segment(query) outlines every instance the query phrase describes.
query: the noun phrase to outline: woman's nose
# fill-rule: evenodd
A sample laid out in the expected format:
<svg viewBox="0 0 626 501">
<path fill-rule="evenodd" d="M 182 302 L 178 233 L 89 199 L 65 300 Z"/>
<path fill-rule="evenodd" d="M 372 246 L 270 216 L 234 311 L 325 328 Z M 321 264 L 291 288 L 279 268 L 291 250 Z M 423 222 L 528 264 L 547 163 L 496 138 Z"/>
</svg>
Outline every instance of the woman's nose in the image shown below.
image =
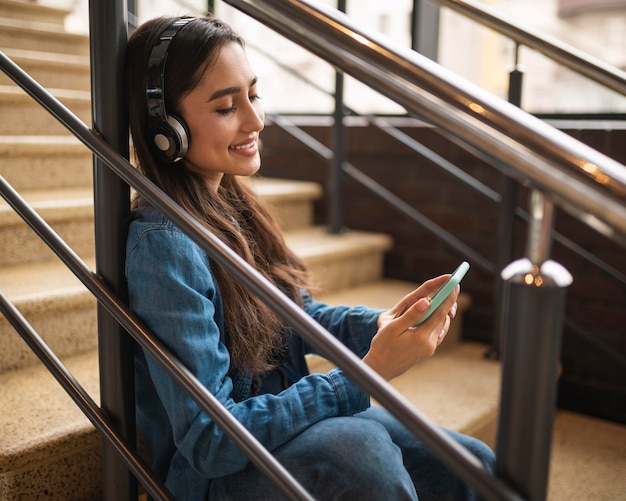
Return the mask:
<svg viewBox="0 0 626 501">
<path fill-rule="evenodd" d="M 248 109 L 246 117 L 246 127 L 254 131 L 261 132 L 264 127 L 264 121 L 265 115 L 263 110 L 260 105 L 251 102 Z"/>
</svg>

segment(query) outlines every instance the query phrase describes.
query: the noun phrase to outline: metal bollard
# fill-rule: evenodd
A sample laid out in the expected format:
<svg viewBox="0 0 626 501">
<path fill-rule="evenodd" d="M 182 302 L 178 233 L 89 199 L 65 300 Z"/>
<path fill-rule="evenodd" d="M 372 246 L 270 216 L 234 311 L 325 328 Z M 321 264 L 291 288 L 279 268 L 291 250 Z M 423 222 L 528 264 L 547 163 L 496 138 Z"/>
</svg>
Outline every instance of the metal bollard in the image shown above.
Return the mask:
<svg viewBox="0 0 626 501">
<path fill-rule="evenodd" d="M 546 496 L 550 458 L 552 433 L 556 402 L 556 393 L 566 288 L 572 283 L 572 275 L 558 263 L 549 260 L 540 265 L 535 265 L 529 259 L 525 258 L 514 262 L 503 270 L 506 323 L 503 351 L 503 368 L 496 454 L 496 475 L 512 483 L 523 496 L 532 501 L 544 500 Z"/>
</svg>

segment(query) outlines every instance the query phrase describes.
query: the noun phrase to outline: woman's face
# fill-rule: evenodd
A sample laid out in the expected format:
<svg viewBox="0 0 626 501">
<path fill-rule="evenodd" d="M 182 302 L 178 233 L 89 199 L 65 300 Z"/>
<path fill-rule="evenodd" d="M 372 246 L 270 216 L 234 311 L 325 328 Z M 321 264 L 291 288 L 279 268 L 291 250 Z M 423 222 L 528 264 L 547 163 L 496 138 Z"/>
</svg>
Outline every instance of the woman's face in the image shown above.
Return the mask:
<svg viewBox="0 0 626 501">
<path fill-rule="evenodd" d="M 207 69 L 198 84 L 181 102 L 180 112 L 188 127 L 190 135 L 190 147 L 183 160 L 187 168 L 204 176 L 211 190 L 217 190 L 223 174 L 248 176 L 257 172 L 260 167 L 260 157 L 258 149 L 259 132 L 264 128 L 264 114 L 260 105 L 255 76 L 251 69 L 243 48 L 235 42 L 226 45 L 221 49 L 212 66 Z"/>
</svg>

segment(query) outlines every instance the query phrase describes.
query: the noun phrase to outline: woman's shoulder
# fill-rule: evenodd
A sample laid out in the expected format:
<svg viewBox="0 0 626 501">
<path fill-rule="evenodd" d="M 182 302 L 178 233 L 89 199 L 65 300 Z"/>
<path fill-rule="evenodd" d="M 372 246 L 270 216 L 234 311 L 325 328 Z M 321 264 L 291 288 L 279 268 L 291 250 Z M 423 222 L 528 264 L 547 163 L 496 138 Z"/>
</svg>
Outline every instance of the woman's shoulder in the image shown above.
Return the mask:
<svg viewBox="0 0 626 501">
<path fill-rule="evenodd" d="M 152 241 L 158 242 L 158 245 L 168 245 L 168 241 L 179 245 L 182 243 L 193 245 L 193 240 L 189 237 L 164 215 L 150 205 L 143 205 L 131 211 L 131 217 L 128 231 L 127 242 L 127 247 L 130 249 L 137 245 L 140 241 L 147 237 Z"/>
</svg>

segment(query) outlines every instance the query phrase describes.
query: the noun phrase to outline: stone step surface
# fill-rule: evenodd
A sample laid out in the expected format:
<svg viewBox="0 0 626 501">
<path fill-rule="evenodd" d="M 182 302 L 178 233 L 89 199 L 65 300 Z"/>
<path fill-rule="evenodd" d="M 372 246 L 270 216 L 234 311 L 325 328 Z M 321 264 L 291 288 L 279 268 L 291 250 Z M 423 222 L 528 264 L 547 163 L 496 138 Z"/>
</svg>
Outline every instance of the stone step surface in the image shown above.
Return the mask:
<svg viewBox="0 0 626 501">
<path fill-rule="evenodd" d="M 293 231 L 290 242 L 305 254 L 308 260 L 319 268 L 322 264 L 323 256 L 315 257 L 316 252 L 330 252 L 336 247 L 347 249 L 350 242 L 355 248 L 361 240 L 371 238 L 363 234 L 354 233 L 346 237 L 344 244 L 340 244 L 341 239 L 332 236 L 318 237 L 324 230 L 318 229 L 313 237 L 307 234 L 308 229 L 300 233 L 294 231 L 312 224 L 311 202 L 319 196 L 319 188 L 313 183 L 297 183 L 281 181 L 257 180 L 254 188 L 264 197 L 268 198 L 272 210 L 284 231 Z M 86 185 L 82 187 L 60 187 L 53 189 L 26 189 L 17 191 L 42 218 L 80 255 L 93 253 L 93 189 Z M 5 201 L 0 201 L 0 266 L 44 260 L 49 260 L 52 255 L 50 249 L 37 238 L 30 229 Z M 15 181 L 18 187 L 32 184 L 38 178 L 30 177 L 41 172 L 44 184 L 55 184 L 57 177 L 68 179 L 60 159 L 50 156 L 46 162 L 32 165 L 28 175 L 16 168 L 9 159 L 0 163 L 0 173 L 10 182 Z M 90 171 L 79 163 L 86 160 L 78 144 L 74 151 L 77 155 L 76 182 L 82 184 L 88 183 Z M 28 142 L 12 144 L 0 140 L 0 153 L 4 148 L 9 157 L 28 151 Z M 37 149 L 62 152 L 62 144 L 44 144 L 34 143 L 33 154 Z M 375 242 L 390 241 L 385 237 L 373 236 Z M 45 165 L 51 166 L 46 172 Z"/>
<path fill-rule="evenodd" d="M 101 439 L 93 426 L 42 364 L 0 375 L 0 399 L 3 403 L 3 411 L 0 415 L 0 500 L 5 501 L 32 499 L 73 500 L 101 499 L 102 493 L 101 468 Z M 70 372 L 98 404 L 99 380 L 97 351 L 86 352 L 63 360 Z"/>
<path fill-rule="evenodd" d="M 95 348 L 97 344 L 95 300 L 85 288 L 59 260 L 0 267 L 0 288 L 41 335 L 59 355 L 67 355 Z M 302 257 L 314 277 L 325 276 L 324 288 L 329 291 L 373 281 L 381 277 L 373 275 L 375 266 L 382 261 L 381 236 L 355 233 L 338 240 L 336 236 L 328 235 L 322 229 L 313 227 L 308 230 L 299 230 L 294 238 L 301 250 L 317 245 L 318 251 L 301 252 L 295 249 Z M 5 318 L 0 317 L 0 349 L 4 356 L 0 360 L 0 373 L 32 365 L 36 360 Z M 93 270 L 95 260 L 90 254 L 84 260 Z M 360 276 L 362 262 L 368 262 L 367 272 Z M 292 238 L 291 232 L 286 232 L 288 243 Z M 336 249 L 336 257 L 329 249 Z M 371 241 L 373 248 L 367 249 Z"/>
<path fill-rule="evenodd" d="M 68 130 L 56 119 L 20 88 L 15 85 L 0 85 L 0 108 L 2 112 L 3 119 L 0 123 L 0 136 L 33 135 L 69 135 Z M 61 89 L 47 89 L 57 100 L 89 127 L 91 123 L 91 97 L 89 91 Z"/>
<path fill-rule="evenodd" d="M 97 349 L 97 333 L 96 300 L 83 285 L 59 260 L 6 267 L 0 267 L 0 287 L 2 291 L 57 355 L 63 357 Z M 0 315 L 0 351 L 3 355 L 0 359 L 0 374 L 37 364 L 36 357 L 5 318 Z M 86 264 L 93 269 L 95 260 L 91 257 Z"/>
<path fill-rule="evenodd" d="M 94 243 L 93 230 L 93 196 L 90 189 L 82 188 L 68 188 L 51 191 L 47 190 L 33 190 L 20 193 L 33 209 L 81 256 L 93 254 Z M 6 202 L 0 201 L 0 266 L 6 266 L 43 261 L 48 261 L 53 258 L 54 254 L 33 232 L 28 226 L 12 209 Z"/>
<path fill-rule="evenodd" d="M 86 91 L 90 90 L 90 71 L 89 58 L 85 56 L 17 49 L 5 48 L 3 53 L 41 85 L 46 88 L 72 89 Z M 0 85 L 6 85 L 12 81 L 4 72 L 0 72 Z"/>
<path fill-rule="evenodd" d="M 0 49 L 9 48 L 36 51 L 45 47 L 46 51 L 51 52 L 84 56 L 89 56 L 89 37 L 83 34 L 66 32 L 63 27 L 52 23 L 20 19 L 12 19 L 0 16 Z"/>
<path fill-rule="evenodd" d="M 319 184 L 311 182 L 293 181 L 288 180 L 267 178 L 260 176 L 255 176 L 251 181 L 256 192 L 269 204 L 270 210 L 283 230 L 287 231 L 309 226 L 314 223 L 313 210 L 313 203 L 322 196 L 322 190 Z"/>
<path fill-rule="evenodd" d="M 75 188 L 86 188 L 90 190 L 93 182 L 93 156 L 89 149 L 72 135 L 51 136 L 13 135 L 0 135 L 0 174 L 19 192 L 26 190 L 45 190 Z M 52 193 L 50 197 L 55 198 Z"/>
<path fill-rule="evenodd" d="M 62 29 L 66 17 L 71 12 L 66 9 L 30 1 L 18 0 L 0 0 L 0 18 L 5 18 L 16 19 L 24 21 L 50 24 Z"/>
<path fill-rule="evenodd" d="M 97 433 L 86 417 L 80 413 L 68 397 L 41 365 L 33 366 L 0 374 L 0 398 L 11 411 L 2 413 L 0 420 L 2 432 L 0 436 L 0 485 L 5 486 L 10 496 L 2 499 L 19 499 L 38 495 L 44 491 L 52 493 L 54 499 L 95 499 L 101 492 L 99 464 L 100 444 Z M 486 414 L 493 406 L 497 377 L 492 381 L 489 377 L 497 373 L 497 364 L 485 362 L 478 354 L 479 349 L 467 349 L 450 350 L 449 357 L 456 367 L 455 371 L 448 371 L 448 378 L 444 377 L 446 370 L 427 370 L 409 377 L 398 378 L 393 382 L 410 401 L 419 401 L 419 409 L 435 421 L 462 431 L 475 430 L 484 434 Z M 93 350 L 81 354 L 62 358 L 75 378 L 97 399 L 98 379 L 98 364 L 97 351 Z M 452 412 L 456 402 L 443 389 L 451 385 L 451 381 L 465 381 L 467 387 L 473 381 L 477 398 L 460 388 L 458 392 L 470 401 L 481 411 L 477 417 L 465 409 Z M 401 289 L 410 290 L 416 285 L 392 280 L 379 283 L 378 297 L 392 298 Z M 374 285 L 353 288 L 351 303 L 360 298 L 372 297 Z M 467 377 L 476 365 L 486 374 L 480 378 L 472 373 Z M 76 478 L 85 478 L 79 487 Z M 88 496 L 83 489 L 90 489 Z M 328 299 L 332 296 L 321 296 Z"/>
<path fill-rule="evenodd" d="M 4 410 L 0 415 L 0 489 L 2 501 L 45 498 L 71 500 L 100 499 L 102 491 L 100 468 L 101 440 L 91 424 L 41 365 L 0 375 L 0 397 Z M 473 434 L 494 443 L 499 384 L 499 363 L 484 359 L 485 345 L 463 342 L 452 350 L 439 353 L 415 367 L 405 379 L 396 378 L 392 383 L 416 408 L 421 414 L 439 425 Z M 626 426 L 568 412 L 557 412 L 550 470 L 548 501 L 569 501 L 573 499 L 619 500 L 626 491 L 626 457 L 623 452 L 623 445 L 626 441 Z M 98 401 L 98 360 L 96 351 L 68 358 L 64 362 L 77 381 Z"/>
<path fill-rule="evenodd" d="M 323 255 L 315 256 L 318 252 L 328 253 L 336 249 L 355 247 L 371 238 L 384 248 L 380 244 L 384 242 L 390 243 L 388 238 L 381 236 L 370 237 L 365 234 L 355 233 L 348 235 L 343 239 L 328 235 L 321 237 L 324 229 L 318 229 L 312 237 L 307 230 L 298 233 L 298 228 L 306 228 L 312 221 L 312 211 L 309 206 L 311 201 L 318 196 L 319 192 L 313 185 L 305 183 L 299 190 L 294 186 L 294 192 L 288 193 L 289 183 L 278 182 L 274 188 L 269 182 L 258 181 L 257 187 L 261 195 L 269 198 L 273 210 L 283 229 L 290 232 L 291 244 L 305 255 L 306 259 L 319 268 L 323 268 Z M 69 187 L 50 190 L 16 190 L 29 204 L 79 255 L 93 253 L 93 195 L 91 187 Z M 49 248 L 37 238 L 26 224 L 5 201 L 0 201 L 0 266 L 44 260 L 49 260 L 52 254 Z M 0 174 L 9 169 L 9 178 L 13 173 L 18 185 L 29 183 L 29 179 L 22 177 L 20 173 L 10 167 L 8 162 L 1 167 Z M 82 178 L 85 182 L 88 174 L 82 170 Z M 356 247 L 349 252 L 358 252 Z M 36 173 L 38 167 L 32 166 Z M 374 271 L 381 271 L 379 266 Z M 0 151 L 3 146 L 0 140 Z"/>
<path fill-rule="evenodd" d="M 285 233 L 287 243 L 303 260 L 309 269 L 314 280 L 313 286 L 318 293 L 334 291 L 372 282 L 381 278 L 383 269 L 383 254 L 392 246 L 392 239 L 386 235 L 355 231 L 350 231 L 338 235 L 328 234 L 324 227 L 315 227 L 310 229 L 296 230 Z"/>
</svg>

